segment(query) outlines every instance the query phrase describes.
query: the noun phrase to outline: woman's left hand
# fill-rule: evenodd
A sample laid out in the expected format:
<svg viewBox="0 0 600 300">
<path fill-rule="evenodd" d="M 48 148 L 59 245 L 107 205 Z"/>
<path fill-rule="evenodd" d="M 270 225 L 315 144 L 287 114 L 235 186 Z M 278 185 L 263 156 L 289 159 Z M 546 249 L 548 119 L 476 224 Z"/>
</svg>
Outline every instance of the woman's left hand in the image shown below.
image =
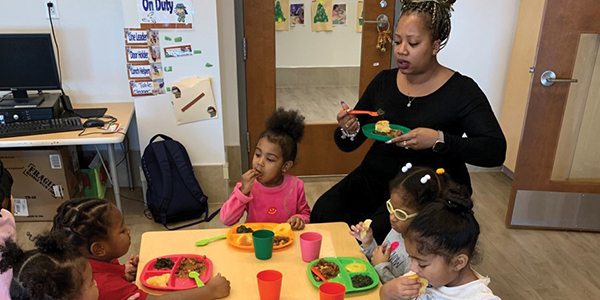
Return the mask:
<svg viewBox="0 0 600 300">
<path fill-rule="evenodd" d="M 409 132 L 398 137 L 391 139 L 385 143 L 394 144 L 399 147 L 403 147 L 407 149 L 419 150 L 431 148 L 433 147 L 438 138 L 438 131 L 432 129 L 419 127 L 419 128 L 414 129 Z"/>
</svg>

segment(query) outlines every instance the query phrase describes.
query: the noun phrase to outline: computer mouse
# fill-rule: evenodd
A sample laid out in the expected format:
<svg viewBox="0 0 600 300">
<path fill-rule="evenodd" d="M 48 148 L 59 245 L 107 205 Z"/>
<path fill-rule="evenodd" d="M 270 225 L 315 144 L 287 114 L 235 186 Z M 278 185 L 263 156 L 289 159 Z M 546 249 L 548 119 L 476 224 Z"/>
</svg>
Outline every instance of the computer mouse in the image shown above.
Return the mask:
<svg viewBox="0 0 600 300">
<path fill-rule="evenodd" d="M 89 119 L 83 123 L 83 127 L 85 128 L 92 127 L 100 127 L 104 126 L 105 122 L 99 119 Z"/>
</svg>

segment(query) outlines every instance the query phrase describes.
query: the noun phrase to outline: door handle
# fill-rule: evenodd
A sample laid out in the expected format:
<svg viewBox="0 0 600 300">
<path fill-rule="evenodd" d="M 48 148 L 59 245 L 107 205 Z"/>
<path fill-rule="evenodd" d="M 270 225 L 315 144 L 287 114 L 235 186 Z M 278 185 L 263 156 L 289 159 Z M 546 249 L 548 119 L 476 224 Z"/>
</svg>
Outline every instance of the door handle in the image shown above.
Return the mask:
<svg viewBox="0 0 600 300">
<path fill-rule="evenodd" d="M 577 83 L 579 79 L 558 79 L 556 78 L 556 74 L 552 71 L 550 70 L 546 70 L 548 71 L 543 72 L 540 79 L 543 86 L 550 86 L 554 84 L 555 83 Z"/>
<path fill-rule="evenodd" d="M 377 18 L 376 20 L 364 20 L 363 23 L 367 24 L 372 23 L 376 24 L 381 28 L 383 28 L 389 25 L 389 21 L 387 16 L 384 14 L 380 14 Z"/>
</svg>

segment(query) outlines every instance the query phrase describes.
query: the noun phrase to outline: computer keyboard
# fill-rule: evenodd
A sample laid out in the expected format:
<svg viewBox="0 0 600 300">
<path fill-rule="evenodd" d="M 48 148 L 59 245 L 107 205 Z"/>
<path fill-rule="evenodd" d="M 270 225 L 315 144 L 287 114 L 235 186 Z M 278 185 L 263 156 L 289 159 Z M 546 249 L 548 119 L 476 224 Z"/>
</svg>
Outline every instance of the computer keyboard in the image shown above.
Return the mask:
<svg viewBox="0 0 600 300">
<path fill-rule="evenodd" d="M 42 120 L 18 122 L 4 124 L 0 124 L 0 138 L 30 135 L 34 135 L 48 133 L 53 133 L 82 130 L 83 126 L 79 117 L 68 117 L 66 118 L 59 118 L 47 120 Z"/>
</svg>

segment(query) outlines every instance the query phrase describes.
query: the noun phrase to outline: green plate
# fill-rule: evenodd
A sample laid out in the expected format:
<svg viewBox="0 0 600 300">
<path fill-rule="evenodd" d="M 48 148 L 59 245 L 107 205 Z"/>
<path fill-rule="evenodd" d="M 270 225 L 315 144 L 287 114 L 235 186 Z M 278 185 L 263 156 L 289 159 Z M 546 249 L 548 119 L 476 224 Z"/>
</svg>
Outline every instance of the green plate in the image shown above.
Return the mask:
<svg viewBox="0 0 600 300">
<path fill-rule="evenodd" d="M 343 284 L 346 288 L 346 293 L 362 291 L 376 287 L 379 283 L 379 276 L 371 264 L 367 261 L 352 257 L 324 257 L 323 259 L 328 262 L 332 262 L 338 265 L 340 272 L 336 277 L 328 280 L 328 282 L 335 282 Z M 373 283 L 368 286 L 357 288 L 353 287 L 351 278 L 358 274 L 370 276 L 373 280 Z M 320 258 L 309 263 L 307 267 L 308 277 L 313 285 L 318 288 L 324 282 L 320 281 L 316 281 L 310 268 L 318 262 Z M 366 271 L 360 272 L 350 272 L 346 270 L 345 266 L 352 263 L 358 263 L 366 265 Z"/>
<path fill-rule="evenodd" d="M 363 133 L 368 137 L 375 140 L 384 142 L 390 140 L 395 137 L 377 134 L 373 133 L 375 130 L 375 123 L 371 123 L 363 126 L 362 129 Z M 404 134 L 408 133 L 411 129 L 408 128 L 403 126 L 398 125 L 390 124 L 390 128 L 395 130 L 399 130 Z"/>
</svg>

